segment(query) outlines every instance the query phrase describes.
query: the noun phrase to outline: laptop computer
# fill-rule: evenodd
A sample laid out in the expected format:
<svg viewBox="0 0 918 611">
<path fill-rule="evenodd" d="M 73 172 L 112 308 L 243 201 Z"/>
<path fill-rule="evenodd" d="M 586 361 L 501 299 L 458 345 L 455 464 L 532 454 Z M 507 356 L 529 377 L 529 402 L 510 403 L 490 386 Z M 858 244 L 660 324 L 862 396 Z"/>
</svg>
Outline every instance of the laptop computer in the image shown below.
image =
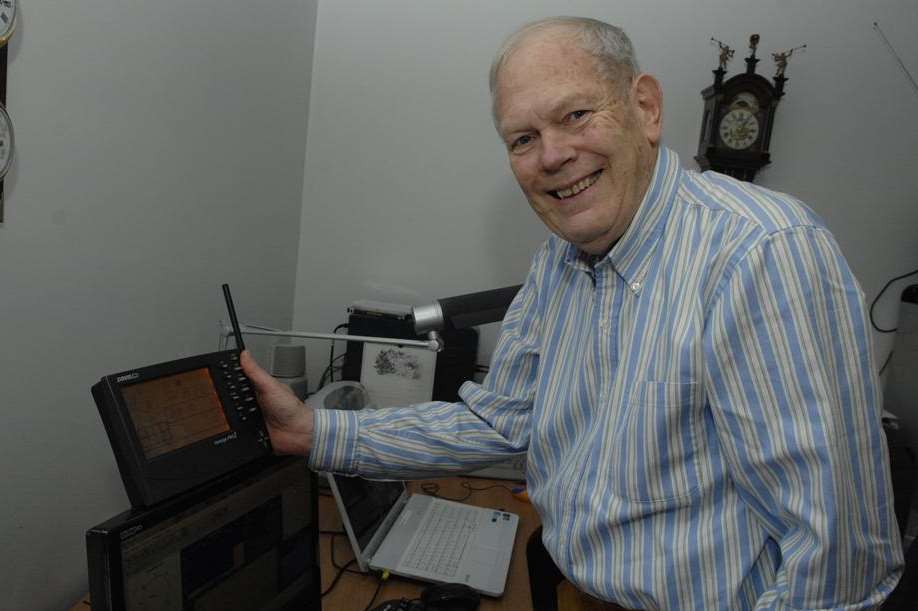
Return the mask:
<svg viewBox="0 0 918 611">
<path fill-rule="evenodd" d="M 359 567 L 363 570 L 387 570 L 393 574 L 436 583 L 463 583 L 483 594 L 496 597 L 503 594 L 519 519 L 517 515 L 499 510 L 479 507 L 421 494 L 409 494 L 403 481 L 376 481 L 330 474 L 326 475 Z"/>
</svg>

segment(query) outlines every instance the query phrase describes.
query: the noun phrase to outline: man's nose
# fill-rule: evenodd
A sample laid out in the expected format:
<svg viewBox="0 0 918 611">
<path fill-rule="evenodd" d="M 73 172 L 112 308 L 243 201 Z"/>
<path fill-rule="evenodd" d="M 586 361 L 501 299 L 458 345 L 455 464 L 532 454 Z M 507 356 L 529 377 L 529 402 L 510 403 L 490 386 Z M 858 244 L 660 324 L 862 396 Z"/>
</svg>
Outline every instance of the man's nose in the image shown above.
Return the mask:
<svg viewBox="0 0 918 611">
<path fill-rule="evenodd" d="M 561 169 L 565 164 L 576 156 L 576 151 L 567 135 L 556 131 L 546 131 L 541 136 L 541 164 L 544 171 L 549 172 L 554 172 Z"/>
</svg>

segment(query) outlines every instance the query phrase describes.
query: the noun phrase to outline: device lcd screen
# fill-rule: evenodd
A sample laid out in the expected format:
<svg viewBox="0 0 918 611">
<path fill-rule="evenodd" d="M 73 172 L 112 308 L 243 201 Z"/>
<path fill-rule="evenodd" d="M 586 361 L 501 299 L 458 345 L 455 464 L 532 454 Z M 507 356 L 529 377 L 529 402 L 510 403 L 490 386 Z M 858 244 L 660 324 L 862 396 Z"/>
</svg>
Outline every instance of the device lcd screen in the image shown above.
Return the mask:
<svg viewBox="0 0 918 611">
<path fill-rule="evenodd" d="M 201 368 L 123 387 L 121 391 L 145 457 L 148 460 L 230 430 L 228 423 L 208 368 Z"/>
</svg>

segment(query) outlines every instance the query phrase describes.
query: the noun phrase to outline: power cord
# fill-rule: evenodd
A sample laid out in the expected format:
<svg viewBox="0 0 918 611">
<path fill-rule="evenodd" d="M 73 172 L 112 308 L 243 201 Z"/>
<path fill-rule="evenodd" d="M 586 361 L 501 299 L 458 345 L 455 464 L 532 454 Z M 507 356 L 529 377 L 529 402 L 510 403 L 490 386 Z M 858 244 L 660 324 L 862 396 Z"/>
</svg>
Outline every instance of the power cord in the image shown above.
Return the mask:
<svg viewBox="0 0 918 611">
<path fill-rule="evenodd" d="M 892 333 L 897 331 L 897 327 L 886 329 L 880 328 L 876 323 L 874 317 L 874 309 L 878 301 L 889 287 L 894 283 L 905 278 L 918 274 L 918 268 L 908 273 L 896 277 L 888 281 L 875 298 L 871 304 L 869 310 L 869 317 L 871 324 L 876 331 L 882 333 Z"/>
<path fill-rule="evenodd" d="M 324 598 L 328 593 L 332 591 L 337 584 L 340 579 L 344 574 L 347 570 L 349 566 L 356 562 L 356 558 L 353 558 L 339 570 L 330 584 L 321 594 L 321 597 Z"/>
<path fill-rule="evenodd" d="M 329 362 L 329 369 L 331 369 L 334 362 L 334 357 L 335 341 L 331 341 L 330 345 Z M 337 334 L 340 329 L 349 329 L 349 323 L 343 323 L 336 326 L 333 331 L 333 334 Z M 334 382 L 334 373 L 332 369 L 331 377 L 331 381 Z"/>
<path fill-rule="evenodd" d="M 892 333 L 897 331 L 898 327 L 887 329 L 880 328 L 875 322 L 874 313 L 874 309 L 879 300 L 888 288 L 894 283 L 905 278 L 918 274 L 918 268 L 908 273 L 896 277 L 888 281 L 874 299 L 869 308 L 869 319 L 872 326 L 878 333 Z M 890 362 L 895 350 L 891 349 L 879 371 L 877 376 L 881 376 Z"/>
<path fill-rule="evenodd" d="M 326 377 L 330 377 L 330 382 L 334 382 L 334 363 L 340 359 L 345 357 L 347 353 L 342 354 L 337 357 L 334 356 L 335 346 L 335 340 L 332 340 L 330 344 L 329 361 L 328 365 L 320 377 L 317 389 L 321 389 L 325 384 Z M 343 328 L 346 329 L 349 327 L 349 323 L 343 323 L 336 326 L 333 331 L 333 334 L 337 334 L 339 330 Z"/>
<path fill-rule="evenodd" d="M 355 574 L 366 575 L 367 573 L 363 571 L 350 569 L 347 568 L 348 565 L 339 565 L 335 558 L 335 537 L 346 533 L 342 532 L 333 532 L 330 544 L 330 556 L 333 567 L 340 570 Z M 351 562 L 356 561 L 354 557 Z"/>
<path fill-rule="evenodd" d="M 500 484 L 495 484 L 486 486 L 478 487 L 473 486 L 465 481 L 463 481 L 459 484 L 466 489 L 466 494 L 460 497 L 450 497 L 444 496 L 439 493 L 440 488 L 439 484 L 432 482 L 426 482 L 421 484 L 421 490 L 426 494 L 447 500 L 459 502 L 466 500 L 475 492 L 485 491 L 496 488 L 502 488 L 506 490 L 511 494 L 516 494 L 515 488 Z"/>
<path fill-rule="evenodd" d="M 372 597 L 364 609 L 364 611 L 370 611 L 372 608 L 380 592 L 385 581 L 387 581 L 389 577 L 389 571 L 384 570 L 377 576 L 378 582 L 376 589 Z"/>
<path fill-rule="evenodd" d="M 325 386 L 327 376 L 329 379 L 329 383 L 334 382 L 334 363 L 346 357 L 347 353 L 346 352 L 338 356 L 333 359 L 325 370 L 320 378 L 319 383 L 317 388 L 320 389 Z"/>
<path fill-rule="evenodd" d="M 356 557 L 351 559 L 343 565 L 339 565 L 335 557 L 335 539 L 337 536 L 347 534 L 343 531 L 333 530 L 319 530 L 320 534 L 331 535 L 330 548 L 331 565 L 338 570 L 330 585 L 320 594 L 323 598 L 334 589 L 338 582 L 345 573 L 349 573 L 361 575 L 367 575 L 372 574 L 356 570 L 350 568 L 356 561 Z M 370 611 L 378 596 L 385 581 L 389 579 L 389 571 L 385 570 L 375 575 L 378 581 L 377 586 L 372 597 L 365 607 L 364 611 Z"/>
<path fill-rule="evenodd" d="M 891 360 L 894 353 L 894 350 L 890 350 L 890 351 L 888 355 L 880 369 L 878 373 L 878 377 L 882 375 L 889 364 Z"/>
<path fill-rule="evenodd" d="M 362 571 L 356 571 L 349 568 L 356 562 L 356 556 L 343 565 L 338 565 L 335 559 L 334 551 L 335 545 L 335 536 L 346 534 L 342 531 L 328 530 L 319 530 L 320 534 L 327 535 L 331 535 L 330 548 L 331 563 L 338 571 L 330 584 L 320 595 L 324 598 L 335 587 L 341 578 L 346 572 L 365 575 Z"/>
</svg>

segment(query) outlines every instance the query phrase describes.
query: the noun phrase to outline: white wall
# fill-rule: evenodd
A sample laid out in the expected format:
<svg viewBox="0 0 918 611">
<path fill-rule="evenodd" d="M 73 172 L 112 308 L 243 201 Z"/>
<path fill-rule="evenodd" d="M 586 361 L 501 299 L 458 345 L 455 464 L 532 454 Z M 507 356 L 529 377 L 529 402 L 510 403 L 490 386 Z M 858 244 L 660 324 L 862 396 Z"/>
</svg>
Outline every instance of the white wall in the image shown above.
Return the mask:
<svg viewBox="0 0 918 611">
<path fill-rule="evenodd" d="M 240 0 L 84 1 L 34 0 L 21 3 L 21 20 L 10 49 L 7 107 L 15 125 L 18 149 L 16 164 L 6 183 L 6 219 L 0 227 L 0 573 L 0 610 L 67 609 L 87 590 L 84 531 L 129 506 L 88 387 L 106 373 L 217 349 L 217 320 L 225 318 L 220 283 L 230 282 L 241 316 L 285 327 L 291 320 L 316 1 L 292 0 L 256 3 Z"/>
<path fill-rule="evenodd" d="M 61 609 L 86 591 L 83 531 L 128 506 L 110 450 L 88 388 L 106 372 L 215 348 L 217 319 L 224 317 L 218 284 L 230 281 L 243 320 L 326 331 L 345 319 L 347 304 L 365 298 L 410 303 L 520 282 L 545 231 L 519 194 L 491 125 L 485 75 L 492 55 L 503 36 L 526 20 L 561 12 L 592 16 L 623 24 L 632 35 L 645 68 L 661 77 L 666 94 L 666 139 L 691 167 L 701 115 L 700 90 L 709 84 L 716 57 L 711 35 L 739 46 L 732 70 L 739 70 L 748 33 L 761 33 L 762 72 L 770 73 L 769 51 L 807 43 L 807 51 L 792 57 L 772 145 L 774 163 L 760 173 L 759 183 L 800 195 L 827 219 L 871 298 L 888 278 L 918 266 L 918 157 L 918 97 L 870 24 L 877 20 L 913 72 L 918 72 L 918 5 L 912 0 L 842 0 L 577 1 L 326 1 L 295 0 L 255 3 L 232 0 L 127 2 L 32 0 L 24 4 L 19 30 L 11 42 L 8 105 L 16 128 L 19 155 L 6 185 L 6 222 L 0 226 L 0 529 L 0 609 Z M 327 344 L 309 343 L 313 383 L 327 358 Z M 895 294 L 877 308 L 883 323 L 895 324 Z"/>
<path fill-rule="evenodd" d="M 346 319 L 346 306 L 356 299 L 373 299 L 415 304 L 437 298 L 521 282 L 533 251 L 546 234 L 515 185 L 490 122 L 486 75 L 492 55 L 505 35 L 526 21 L 560 12 L 599 18 L 622 25 L 632 35 L 643 68 L 661 78 L 665 97 L 665 140 L 693 168 L 702 111 L 701 89 L 709 85 L 718 58 L 712 35 L 738 48 L 730 74 L 743 70 L 749 34 L 761 34 L 759 73 L 774 74 L 771 52 L 806 43 L 808 48 L 791 56 L 785 97 L 779 108 L 772 141 L 772 164 L 760 172 L 757 183 L 798 195 L 827 219 L 870 299 L 888 279 L 918 266 L 918 96 L 871 25 L 877 20 L 911 70 L 918 74 L 917 5 L 913 0 L 891 0 L 867 3 L 856 0 L 763 0 L 643 1 L 467 1 L 393 0 L 384 3 L 340 0 L 320 4 L 304 180 L 303 219 L 296 290 L 295 324 L 300 328 L 327 330 Z M 882 323 L 893 325 L 898 307 L 898 289 L 877 307 Z M 313 380 L 327 361 L 327 345 L 309 343 Z M 882 358 L 892 338 L 878 338 Z"/>
</svg>

